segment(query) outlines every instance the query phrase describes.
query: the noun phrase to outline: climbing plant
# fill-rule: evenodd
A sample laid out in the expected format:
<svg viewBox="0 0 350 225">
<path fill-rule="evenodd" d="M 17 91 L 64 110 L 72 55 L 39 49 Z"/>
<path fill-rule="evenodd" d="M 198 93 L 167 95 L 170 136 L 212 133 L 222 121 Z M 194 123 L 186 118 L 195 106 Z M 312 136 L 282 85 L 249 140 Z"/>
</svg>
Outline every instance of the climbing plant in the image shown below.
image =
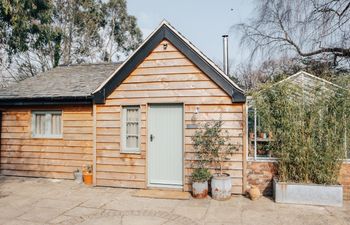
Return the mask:
<svg viewBox="0 0 350 225">
<path fill-rule="evenodd" d="M 303 87 L 289 82 L 267 85 L 261 90 L 253 94 L 254 104 L 267 129 L 273 133 L 274 140 L 270 143 L 274 155 L 278 158 L 277 169 L 279 180 L 283 182 L 313 183 L 320 184 L 336 184 L 342 160 L 346 157 L 346 140 L 349 136 L 350 120 L 350 95 L 347 89 L 339 88 L 332 86 L 327 88 L 324 84 L 309 84 Z"/>
</svg>

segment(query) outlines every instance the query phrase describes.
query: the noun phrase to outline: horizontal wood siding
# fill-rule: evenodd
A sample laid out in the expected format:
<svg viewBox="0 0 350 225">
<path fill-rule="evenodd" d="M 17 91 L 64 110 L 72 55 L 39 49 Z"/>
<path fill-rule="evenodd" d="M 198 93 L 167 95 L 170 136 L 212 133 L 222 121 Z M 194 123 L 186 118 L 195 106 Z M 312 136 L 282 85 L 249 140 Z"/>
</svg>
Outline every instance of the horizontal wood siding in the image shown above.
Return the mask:
<svg viewBox="0 0 350 225">
<path fill-rule="evenodd" d="M 242 180 L 243 159 L 242 149 L 243 139 L 243 123 L 242 119 L 243 109 L 243 104 L 232 104 L 232 99 L 169 42 L 165 51 L 162 42 L 107 99 L 105 105 L 97 105 L 96 137 L 97 171 L 97 185 L 139 188 L 147 188 L 147 162 L 146 158 L 147 144 L 147 103 L 185 103 L 184 112 L 185 127 L 189 124 L 200 123 L 221 118 L 231 137 L 231 142 L 240 146 L 239 150 L 224 164 L 225 171 L 233 177 L 233 193 L 242 194 Z M 120 152 L 120 113 L 122 105 L 141 105 L 141 154 L 124 154 Z M 192 171 L 192 162 L 195 158 L 194 150 L 190 140 L 195 130 L 185 128 L 185 160 L 184 166 L 185 178 L 185 191 L 190 190 L 190 175 Z M 199 107 L 199 114 L 193 119 L 194 111 Z"/>
<path fill-rule="evenodd" d="M 41 108 L 37 107 L 31 108 L 19 107 L 9 108 L 3 111 L 3 117 L 1 141 L 1 161 L 0 168 L 2 174 L 7 175 L 27 176 L 70 179 L 73 178 L 73 171 L 85 164 L 92 164 L 92 107 L 80 107 L 67 106 L 63 107 L 59 107 Z M 31 110 L 62 110 L 63 130 L 63 138 L 32 138 L 31 131 Z"/>
</svg>

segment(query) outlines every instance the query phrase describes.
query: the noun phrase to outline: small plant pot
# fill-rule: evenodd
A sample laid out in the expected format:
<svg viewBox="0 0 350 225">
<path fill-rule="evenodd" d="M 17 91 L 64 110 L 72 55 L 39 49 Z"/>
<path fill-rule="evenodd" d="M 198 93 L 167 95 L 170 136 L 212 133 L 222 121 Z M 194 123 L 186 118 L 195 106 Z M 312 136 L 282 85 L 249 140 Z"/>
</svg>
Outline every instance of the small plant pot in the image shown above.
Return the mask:
<svg viewBox="0 0 350 225">
<path fill-rule="evenodd" d="M 192 193 L 193 197 L 199 199 L 206 198 L 208 195 L 208 181 L 204 181 L 206 182 L 193 182 L 192 185 Z"/>
<path fill-rule="evenodd" d="M 250 199 L 254 201 L 255 200 L 259 199 L 261 197 L 261 193 L 259 188 L 255 186 L 252 186 L 248 192 L 249 194 Z"/>
<path fill-rule="evenodd" d="M 273 138 L 273 136 L 272 132 L 269 132 L 268 134 L 268 138 L 271 139 Z"/>
<path fill-rule="evenodd" d="M 74 171 L 73 173 L 75 181 L 76 182 L 80 184 L 83 182 L 83 176 L 81 171 L 77 170 L 78 171 Z"/>
<path fill-rule="evenodd" d="M 254 139 L 254 133 L 252 131 L 250 134 L 249 132 L 249 136 L 251 140 Z"/>
<path fill-rule="evenodd" d="M 211 181 L 211 186 L 212 198 L 216 200 L 227 200 L 231 198 L 232 184 L 232 180 L 229 174 L 223 173 L 225 174 L 220 175 L 218 174 L 214 174 Z"/>
<path fill-rule="evenodd" d="M 267 134 L 263 132 L 261 133 L 259 133 L 259 137 L 263 139 L 266 139 L 267 138 Z"/>
<path fill-rule="evenodd" d="M 83 176 L 84 184 L 88 185 L 92 185 L 93 181 L 92 183 L 92 174 L 90 173 L 84 173 Z"/>
</svg>

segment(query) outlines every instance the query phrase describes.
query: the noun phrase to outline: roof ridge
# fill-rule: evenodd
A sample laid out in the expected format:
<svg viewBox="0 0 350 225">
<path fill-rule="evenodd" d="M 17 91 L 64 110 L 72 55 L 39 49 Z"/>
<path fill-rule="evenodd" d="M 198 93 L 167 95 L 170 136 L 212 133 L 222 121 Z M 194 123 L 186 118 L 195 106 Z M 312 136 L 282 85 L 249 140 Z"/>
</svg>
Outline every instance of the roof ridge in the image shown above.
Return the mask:
<svg viewBox="0 0 350 225">
<path fill-rule="evenodd" d="M 79 63 L 71 64 L 63 64 L 56 66 L 59 67 L 66 67 L 81 66 L 86 66 L 101 65 L 111 65 L 122 64 L 123 62 L 124 61 L 121 61 L 117 62 L 103 62 L 87 63 L 83 63 L 77 64 Z"/>
</svg>

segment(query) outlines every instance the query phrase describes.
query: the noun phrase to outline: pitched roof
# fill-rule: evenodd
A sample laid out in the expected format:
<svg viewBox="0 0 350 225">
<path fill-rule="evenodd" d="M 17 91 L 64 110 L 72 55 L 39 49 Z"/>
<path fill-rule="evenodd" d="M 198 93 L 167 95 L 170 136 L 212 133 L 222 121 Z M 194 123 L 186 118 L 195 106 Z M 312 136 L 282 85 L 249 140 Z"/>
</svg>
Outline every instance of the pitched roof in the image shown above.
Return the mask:
<svg viewBox="0 0 350 225">
<path fill-rule="evenodd" d="M 115 71 L 122 63 L 102 63 L 100 64 L 84 64 L 65 66 L 59 66 L 51 70 L 45 72 L 33 77 L 28 78 L 15 84 L 0 90 L 0 104 L 4 104 L 7 102 L 17 100 L 33 101 L 37 100 L 37 101 L 45 99 L 50 100 L 55 100 L 71 99 L 72 101 L 83 100 L 88 100 L 91 105 L 91 95 L 94 90 L 109 77 L 111 73 Z M 18 104 L 24 104 L 23 102 Z"/>
<path fill-rule="evenodd" d="M 104 103 L 106 98 L 112 93 L 151 52 L 159 43 L 165 39 L 169 41 L 182 53 L 207 75 L 232 98 L 232 102 L 245 102 L 245 97 L 242 89 L 236 84 L 214 63 L 201 52 L 189 41 L 180 33 L 167 22 L 163 21 L 155 31 L 151 33 L 133 54 L 122 64 L 86 64 L 66 66 L 60 66 L 56 68 L 25 80 L 6 88 L 0 89 L 0 105 L 30 105 L 53 104 L 83 104 L 100 103 Z"/>
<path fill-rule="evenodd" d="M 94 103 L 104 103 L 105 99 L 124 81 L 130 74 L 151 52 L 162 40 L 166 39 L 172 43 L 175 47 L 189 59 L 216 83 L 220 87 L 229 95 L 232 96 L 232 102 L 245 102 L 244 91 L 236 84 L 214 63 L 200 51 L 188 40 L 179 32 L 166 21 L 164 20 L 144 41 L 134 53 L 104 82 L 93 92 Z"/>
<path fill-rule="evenodd" d="M 312 74 L 308 73 L 304 71 L 300 71 L 282 80 L 275 84 L 286 82 L 289 81 L 294 83 L 296 84 L 305 85 L 313 85 L 321 83 L 332 88 L 341 88 L 343 87 L 336 85 L 338 84 L 333 83 L 322 78 L 316 76 Z"/>
</svg>

